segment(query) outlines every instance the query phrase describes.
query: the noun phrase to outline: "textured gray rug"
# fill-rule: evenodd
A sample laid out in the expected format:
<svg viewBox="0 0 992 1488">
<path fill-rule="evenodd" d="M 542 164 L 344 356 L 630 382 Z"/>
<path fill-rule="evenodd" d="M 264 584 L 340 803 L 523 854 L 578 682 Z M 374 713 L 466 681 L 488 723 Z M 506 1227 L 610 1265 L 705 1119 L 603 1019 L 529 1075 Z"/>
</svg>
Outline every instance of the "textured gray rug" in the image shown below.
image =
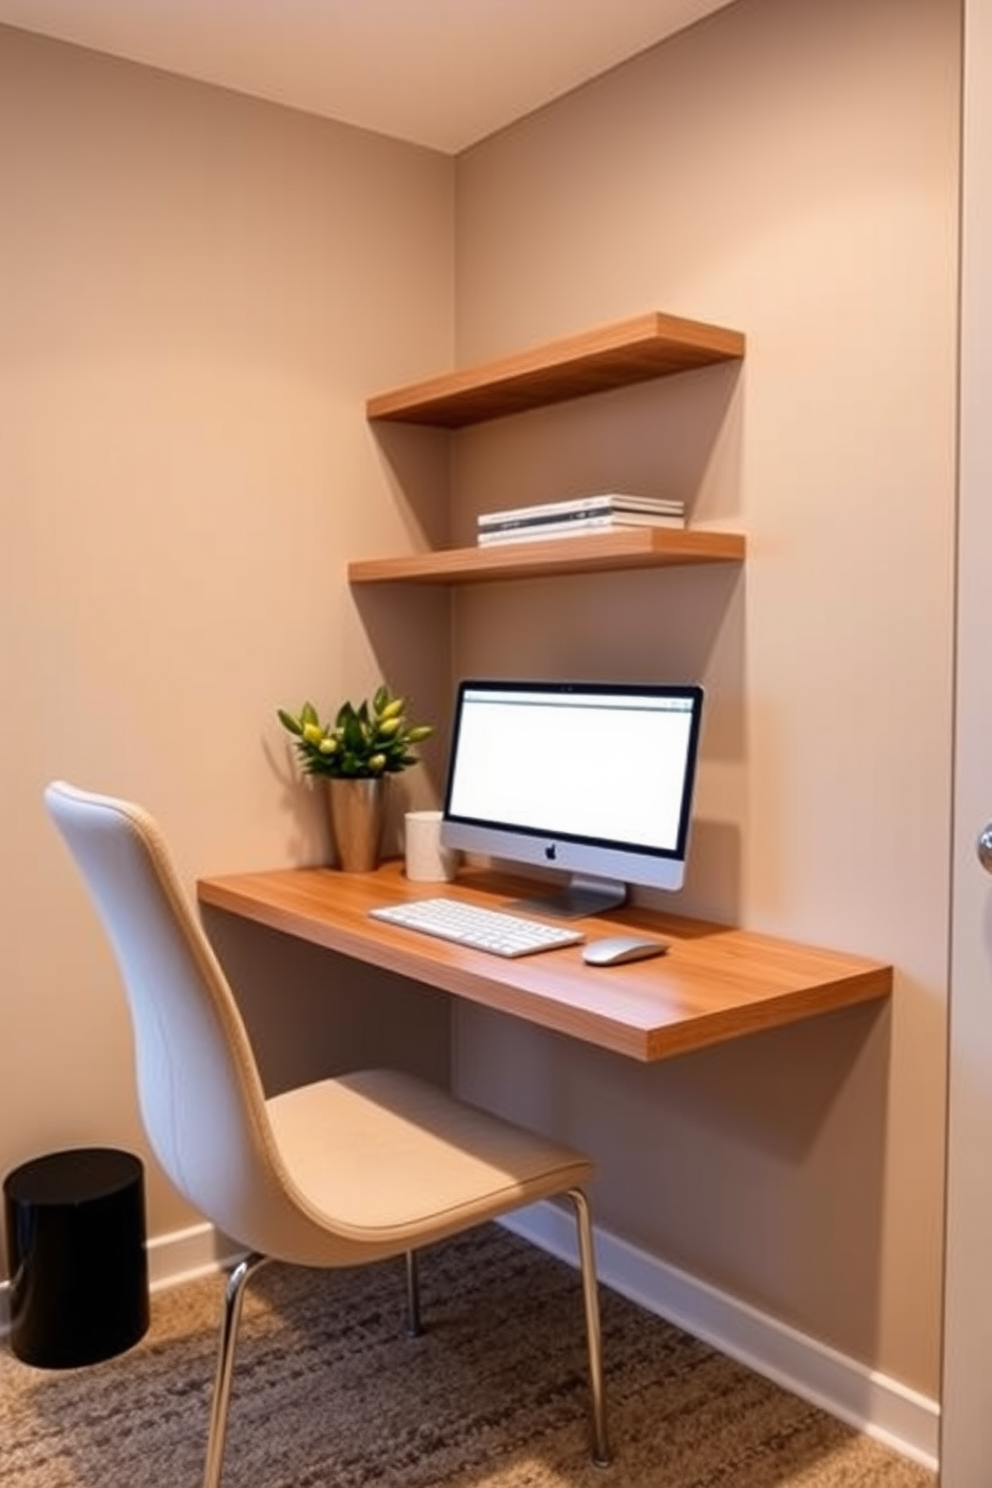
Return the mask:
<svg viewBox="0 0 992 1488">
<path fill-rule="evenodd" d="M 410 1342 L 402 1334 L 403 1271 L 391 1265 L 333 1274 L 273 1267 L 259 1275 L 246 1305 L 231 1411 L 224 1488 L 509 1488 L 862 1488 L 933 1488 L 935 1478 L 612 1293 L 603 1291 L 604 1346 L 615 1463 L 606 1471 L 593 1468 L 587 1457 L 585 1364 L 578 1279 L 570 1268 L 494 1226 L 434 1249 L 422 1259 L 424 1337 Z M 28 1368 L 0 1349 L 0 1485 L 4 1488 L 195 1488 L 200 1479 L 222 1283 L 211 1277 L 155 1296 L 149 1335 L 129 1354 L 89 1369 L 55 1373 Z"/>
</svg>

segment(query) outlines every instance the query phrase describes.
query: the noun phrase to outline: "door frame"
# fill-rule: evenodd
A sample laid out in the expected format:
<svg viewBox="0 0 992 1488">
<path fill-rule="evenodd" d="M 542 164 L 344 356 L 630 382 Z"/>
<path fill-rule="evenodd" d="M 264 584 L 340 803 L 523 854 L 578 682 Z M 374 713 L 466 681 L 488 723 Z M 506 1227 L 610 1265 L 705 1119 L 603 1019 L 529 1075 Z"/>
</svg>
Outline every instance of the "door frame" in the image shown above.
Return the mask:
<svg viewBox="0 0 992 1488">
<path fill-rule="evenodd" d="M 988 661 L 988 638 L 992 630 L 992 583 L 987 582 L 986 559 L 992 560 L 992 223 L 992 180 L 987 153 L 992 134 L 992 0 L 964 0 L 962 79 L 961 256 L 959 379 L 956 684 L 950 931 L 943 1364 L 940 1455 L 942 1488 L 988 1488 L 992 1481 L 992 1304 L 988 1299 L 988 1274 L 992 1250 L 992 879 L 978 864 L 976 835 L 992 817 L 992 669 Z"/>
</svg>

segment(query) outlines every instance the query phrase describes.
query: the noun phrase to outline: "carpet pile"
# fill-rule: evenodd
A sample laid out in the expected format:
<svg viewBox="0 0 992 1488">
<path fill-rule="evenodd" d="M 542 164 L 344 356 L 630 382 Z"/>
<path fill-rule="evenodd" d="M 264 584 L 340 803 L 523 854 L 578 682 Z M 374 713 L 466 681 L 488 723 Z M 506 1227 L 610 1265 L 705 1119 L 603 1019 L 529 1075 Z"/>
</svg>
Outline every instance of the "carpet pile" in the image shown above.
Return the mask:
<svg viewBox="0 0 992 1488">
<path fill-rule="evenodd" d="M 592 1467 L 587 1448 L 587 1388 L 579 1282 L 571 1268 L 494 1225 L 429 1250 L 422 1260 L 423 1337 L 411 1341 L 402 1334 L 403 1274 L 399 1263 L 331 1273 L 272 1266 L 261 1273 L 248 1293 L 237 1357 L 223 1488 L 731 1488 L 936 1488 L 934 1476 L 606 1289 L 602 1293 L 604 1349 L 614 1464 L 605 1470 Z M 151 1329 L 139 1346 L 116 1359 L 79 1371 L 54 1372 L 31 1369 L 0 1348 L 0 1485 L 4 1488 L 197 1488 L 202 1473 L 208 1404 L 223 1282 L 212 1276 L 183 1284 L 153 1297 Z"/>
</svg>

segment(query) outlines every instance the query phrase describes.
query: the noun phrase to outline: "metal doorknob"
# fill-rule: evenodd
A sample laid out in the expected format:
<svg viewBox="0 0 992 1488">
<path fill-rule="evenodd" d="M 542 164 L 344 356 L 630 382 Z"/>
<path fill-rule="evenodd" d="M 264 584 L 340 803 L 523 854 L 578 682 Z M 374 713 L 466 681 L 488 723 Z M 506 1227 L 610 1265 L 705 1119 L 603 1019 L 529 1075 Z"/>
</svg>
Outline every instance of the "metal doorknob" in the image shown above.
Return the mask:
<svg viewBox="0 0 992 1488">
<path fill-rule="evenodd" d="M 992 823 L 988 823 L 983 829 L 977 838 L 977 853 L 980 863 L 986 871 L 992 873 Z"/>
</svg>

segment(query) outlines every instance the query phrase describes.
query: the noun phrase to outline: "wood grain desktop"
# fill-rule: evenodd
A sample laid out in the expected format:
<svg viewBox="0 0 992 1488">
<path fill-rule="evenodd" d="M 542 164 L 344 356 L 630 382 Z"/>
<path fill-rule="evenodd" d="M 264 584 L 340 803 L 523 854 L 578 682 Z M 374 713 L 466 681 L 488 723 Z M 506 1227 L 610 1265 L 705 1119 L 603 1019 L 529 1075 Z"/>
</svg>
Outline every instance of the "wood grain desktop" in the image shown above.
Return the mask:
<svg viewBox="0 0 992 1488">
<path fill-rule="evenodd" d="M 667 939 L 671 947 L 663 957 L 602 969 L 584 964 L 580 945 L 509 961 L 370 919 L 367 911 L 381 904 L 442 893 L 499 910 L 534 890 L 534 882 L 482 869 L 467 869 L 455 883 L 434 886 L 407 882 L 400 862 L 389 862 L 373 873 L 351 874 L 320 867 L 272 870 L 202 878 L 197 885 L 198 902 L 458 996 L 647 1063 L 805 1019 L 849 1005 L 888 998 L 892 990 L 892 967 L 876 960 L 632 906 L 574 923 L 592 940 L 631 928 Z"/>
</svg>

